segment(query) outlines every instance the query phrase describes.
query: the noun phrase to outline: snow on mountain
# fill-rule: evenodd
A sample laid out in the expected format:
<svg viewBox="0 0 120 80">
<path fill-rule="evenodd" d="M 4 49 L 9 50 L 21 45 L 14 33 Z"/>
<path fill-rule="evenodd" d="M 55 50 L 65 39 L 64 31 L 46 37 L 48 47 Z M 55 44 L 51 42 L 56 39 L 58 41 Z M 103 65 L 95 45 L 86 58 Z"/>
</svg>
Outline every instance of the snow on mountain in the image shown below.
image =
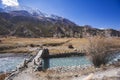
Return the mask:
<svg viewBox="0 0 120 80">
<path fill-rule="evenodd" d="M 0 8 L 0 12 L 4 12 L 4 9 Z"/>
<path fill-rule="evenodd" d="M 8 6 L 6 7 L 2 8 L 4 9 L 0 8 L 0 12 L 4 12 L 2 11 L 6 12 L 19 11 L 25 11 L 29 12 L 32 16 L 37 16 L 41 18 L 47 17 L 45 18 L 50 18 L 58 20 L 64 19 L 63 18 L 52 14 L 50 15 L 42 12 L 38 9 L 36 9 L 38 8 L 34 9 L 30 7 L 24 6 Z"/>
<path fill-rule="evenodd" d="M 4 7 L 4 9 L 6 12 L 17 11 L 22 11 L 20 10 L 24 11 L 22 10 L 27 11 L 30 13 L 30 14 L 38 16 L 44 17 L 44 14 L 38 10 L 35 10 L 29 7 L 23 6 L 16 6 L 12 7 L 10 6 L 6 6 L 8 7 Z"/>
<path fill-rule="evenodd" d="M 51 15 L 42 12 L 38 9 L 36 9 L 38 8 L 34 9 L 30 7 L 24 6 L 7 6 L 2 9 L 1 7 L 0 12 L 6 12 L 13 16 L 25 16 L 30 17 L 28 16 L 33 17 L 42 21 L 48 21 L 53 23 L 60 22 L 64 23 L 65 24 L 70 24 L 74 26 L 75 25 L 77 25 L 75 23 L 65 18 L 52 14 L 49 14 Z"/>
</svg>

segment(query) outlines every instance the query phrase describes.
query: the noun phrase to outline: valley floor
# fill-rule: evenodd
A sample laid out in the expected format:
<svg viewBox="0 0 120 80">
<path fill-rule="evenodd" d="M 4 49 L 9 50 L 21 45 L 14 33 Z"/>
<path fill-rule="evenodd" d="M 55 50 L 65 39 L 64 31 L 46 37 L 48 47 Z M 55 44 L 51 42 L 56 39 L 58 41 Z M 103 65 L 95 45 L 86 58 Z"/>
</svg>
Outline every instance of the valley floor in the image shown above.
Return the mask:
<svg viewBox="0 0 120 80">
<path fill-rule="evenodd" d="M 85 50 L 84 50 L 88 45 L 89 43 L 88 38 L 21 38 L 13 37 L 10 37 L 6 38 L 0 38 L 0 53 L 29 53 L 36 54 L 34 53 L 36 49 L 40 47 L 44 48 L 48 48 L 50 53 L 50 55 L 57 54 L 69 53 L 74 52 L 85 53 Z M 107 39 L 110 40 L 113 46 L 111 46 L 113 47 L 111 48 L 118 49 L 120 50 L 120 38 L 116 38 L 115 37 Z"/>
<path fill-rule="evenodd" d="M 1 42 L 0 43 L 0 53 L 30 53 L 35 52 L 36 48 L 42 47 L 44 48 L 48 48 L 51 55 L 52 54 L 58 54 L 73 52 L 77 51 L 81 52 L 83 51 L 83 47 L 88 43 L 88 40 L 84 38 L 21 38 L 9 37 L 7 38 L 0 38 Z M 73 47 L 74 48 L 69 48 L 69 45 L 72 45 Z"/>
<path fill-rule="evenodd" d="M 23 38 L 10 37 L 6 38 L 0 38 L 0 53 L 17 53 L 15 54 L 22 53 L 27 53 L 36 54 L 36 49 L 40 47 L 47 48 L 49 49 L 50 55 L 56 54 L 60 54 L 72 52 L 77 52 L 84 53 L 84 49 L 89 43 L 88 39 L 86 38 L 52 38 Z M 16 74 L 18 75 L 11 76 L 14 78 L 11 80 L 86 80 L 83 78 L 89 77 L 89 76 L 93 78 L 92 80 L 120 80 L 120 66 L 118 67 L 117 67 L 113 65 L 103 67 L 99 68 L 95 68 L 92 66 L 93 67 L 82 68 L 82 69 L 78 67 L 68 69 L 60 68 L 54 69 L 50 69 L 43 71 L 38 72 L 34 72 L 30 65 L 28 65 L 30 66 L 26 69 L 18 73 Z M 114 49 L 120 50 L 120 38 L 108 38 L 110 39 L 112 44 L 113 44 L 112 47 Z M 102 78 L 107 78 L 105 79 L 100 79 Z"/>
</svg>

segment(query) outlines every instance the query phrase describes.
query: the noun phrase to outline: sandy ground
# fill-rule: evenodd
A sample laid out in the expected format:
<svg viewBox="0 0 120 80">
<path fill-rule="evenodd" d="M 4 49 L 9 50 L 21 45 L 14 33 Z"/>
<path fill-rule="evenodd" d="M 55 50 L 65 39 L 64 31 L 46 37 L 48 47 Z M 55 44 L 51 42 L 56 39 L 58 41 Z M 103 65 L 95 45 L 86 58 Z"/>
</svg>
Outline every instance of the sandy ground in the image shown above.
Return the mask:
<svg viewBox="0 0 120 80">
<path fill-rule="evenodd" d="M 61 72 L 57 73 L 53 72 L 55 71 L 51 72 L 47 71 L 46 72 L 40 71 L 42 72 L 34 72 L 32 68 L 33 67 L 30 67 L 26 69 L 13 77 L 12 80 L 103 80 L 104 76 L 105 77 L 109 77 L 107 78 L 114 77 L 119 77 L 118 79 L 110 79 L 111 80 L 120 80 L 120 71 L 120 67 L 111 67 L 105 70 L 99 69 L 96 71 L 92 73 L 93 72 L 86 74 L 80 75 L 81 72 L 76 74 L 76 72 L 74 71 L 72 72 L 72 76 L 70 72 L 61 73 L 63 72 L 59 73 Z M 75 76 L 74 74 L 78 75 L 80 76 Z M 92 79 L 87 79 L 88 77 Z M 110 80 L 108 79 L 104 79 L 105 80 Z"/>
<path fill-rule="evenodd" d="M 26 70 L 18 74 L 20 75 L 16 76 L 15 76 L 13 80 L 41 80 L 35 76 L 34 73 L 30 72 L 29 69 Z"/>
<path fill-rule="evenodd" d="M 71 79 L 73 80 L 89 80 L 86 78 L 90 76 L 91 79 L 97 79 L 101 80 L 105 77 L 119 77 L 119 80 L 120 80 L 120 68 L 112 68 L 114 69 L 110 69 L 103 71 L 97 71 L 99 72 L 92 73 L 88 75 L 84 75 L 80 77 L 76 78 Z"/>
<path fill-rule="evenodd" d="M 117 73 L 120 72 L 120 68 L 115 68 L 115 69 L 109 69 L 105 71 L 99 71 L 99 72 L 95 72 L 95 73 L 93 73 L 93 76 L 91 76 L 92 78 L 91 80 L 102 80 L 104 77 L 120 77 L 120 74 Z M 28 69 L 20 73 L 19 73 L 19 75 L 15 76 L 13 79 L 13 80 L 49 80 L 49 79 L 43 77 L 40 77 L 40 76 L 38 77 L 38 76 L 36 76 L 36 74 L 34 72 L 30 72 L 30 70 Z M 73 78 L 72 77 L 68 79 L 67 78 L 63 80 L 89 80 L 89 79 L 86 79 L 89 75 L 83 75 L 83 76 L 77 78 L 75 77 Z M 58 80 L 62 80 L 62 79 L 58 79 Z M 90 75 L 92 75 L 90 74 Z M 120 80 L 120 78 L 119 79 Z M 68 73 L 69 74 L 69 73 Z M 50 79 L 51 80 L 51 79 Z M 53 80 L 53 79 L 52 79 Z M 54 80 L 55 80 L 55 79 Z"/>
</svg>

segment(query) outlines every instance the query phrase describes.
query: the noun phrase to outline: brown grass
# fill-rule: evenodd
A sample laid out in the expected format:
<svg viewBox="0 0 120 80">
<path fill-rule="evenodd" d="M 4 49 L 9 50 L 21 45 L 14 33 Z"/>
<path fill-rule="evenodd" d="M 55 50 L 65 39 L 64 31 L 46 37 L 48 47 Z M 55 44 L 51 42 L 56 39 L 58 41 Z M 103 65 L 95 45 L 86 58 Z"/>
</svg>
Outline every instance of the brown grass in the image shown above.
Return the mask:
<svg viewBox="0 0 120 80">
<path fill-rule="evenodd" d="M 50 54 L 66 53 L 73 52 L 75 51 L 73 50 L 75 49 L 77 51 L 83 53 L 85 53 L 86 44 L 87 46 L 89 42 L 89 40 L 85 38 L 21 38 L 9 37 L 7 38 L 0 38 L 1 41 L 2 39 L 2 42 L 0 44 L 0 51 L 1 53 L 4 52 L 20 53 L 22 53 L 26 52 L 31 53 L 30 48 L 40 47 L 43 46 L 43 48 L 48 48 L 50 50 Z M 120 38 L 111 38 L 111 41 L 115 44 L 111 47 L 118 49 L 116 48 L 120 48 Z M 68 46 L 69 45 L 72 44 L 73 48 L 74 46 L 74 49 L 69 49 Z"/>
<path fill-rule="evenodd" d="M 5 78 L 6 77 L 10 74 L 8 73 L 6 74 L 0 74 L 0 80 L 4 80 Z"/>
<path fill-rule="evenodd" d="M 74 38 L 17 38 L 9 37 L 7 38 L 1 38 L 2 42 L 0 45 L 0 52 L 11 52 L 15 53 L 26 52 L 30 52 L 28 48 L 30 48 L 27 46 L 33 47 L 31 48 L 36 47 L 40 47 L 41 45 L 45 47 L 43 48 L 47 48 L 49 49 L 51 54 L 65 53 L 70 52 L 74 52 L 74 50 L 68 48 L 69 43 L 70 44 L 73 44 L 74 48 L 77 48 L 78 51 L 82 51 L 82 46 L 85 42 L 86 44 L 86 39 L 84 39 L 76 38 L 78 39 Z"/>
</svg>

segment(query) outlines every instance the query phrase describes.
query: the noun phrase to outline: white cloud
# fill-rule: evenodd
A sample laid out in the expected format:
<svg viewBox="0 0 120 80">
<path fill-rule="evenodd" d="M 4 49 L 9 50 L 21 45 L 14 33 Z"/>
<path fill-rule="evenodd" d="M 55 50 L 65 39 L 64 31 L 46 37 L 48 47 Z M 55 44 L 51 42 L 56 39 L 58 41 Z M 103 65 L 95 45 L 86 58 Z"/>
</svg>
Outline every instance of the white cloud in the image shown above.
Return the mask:
<svg viewBox="0 0 120 80">
<path fill-rule="evenodd" d="M 3 5 L 6 6 L 19 6 L 19 4 L 18 0 L 1 0 Z"/>
</svg>

